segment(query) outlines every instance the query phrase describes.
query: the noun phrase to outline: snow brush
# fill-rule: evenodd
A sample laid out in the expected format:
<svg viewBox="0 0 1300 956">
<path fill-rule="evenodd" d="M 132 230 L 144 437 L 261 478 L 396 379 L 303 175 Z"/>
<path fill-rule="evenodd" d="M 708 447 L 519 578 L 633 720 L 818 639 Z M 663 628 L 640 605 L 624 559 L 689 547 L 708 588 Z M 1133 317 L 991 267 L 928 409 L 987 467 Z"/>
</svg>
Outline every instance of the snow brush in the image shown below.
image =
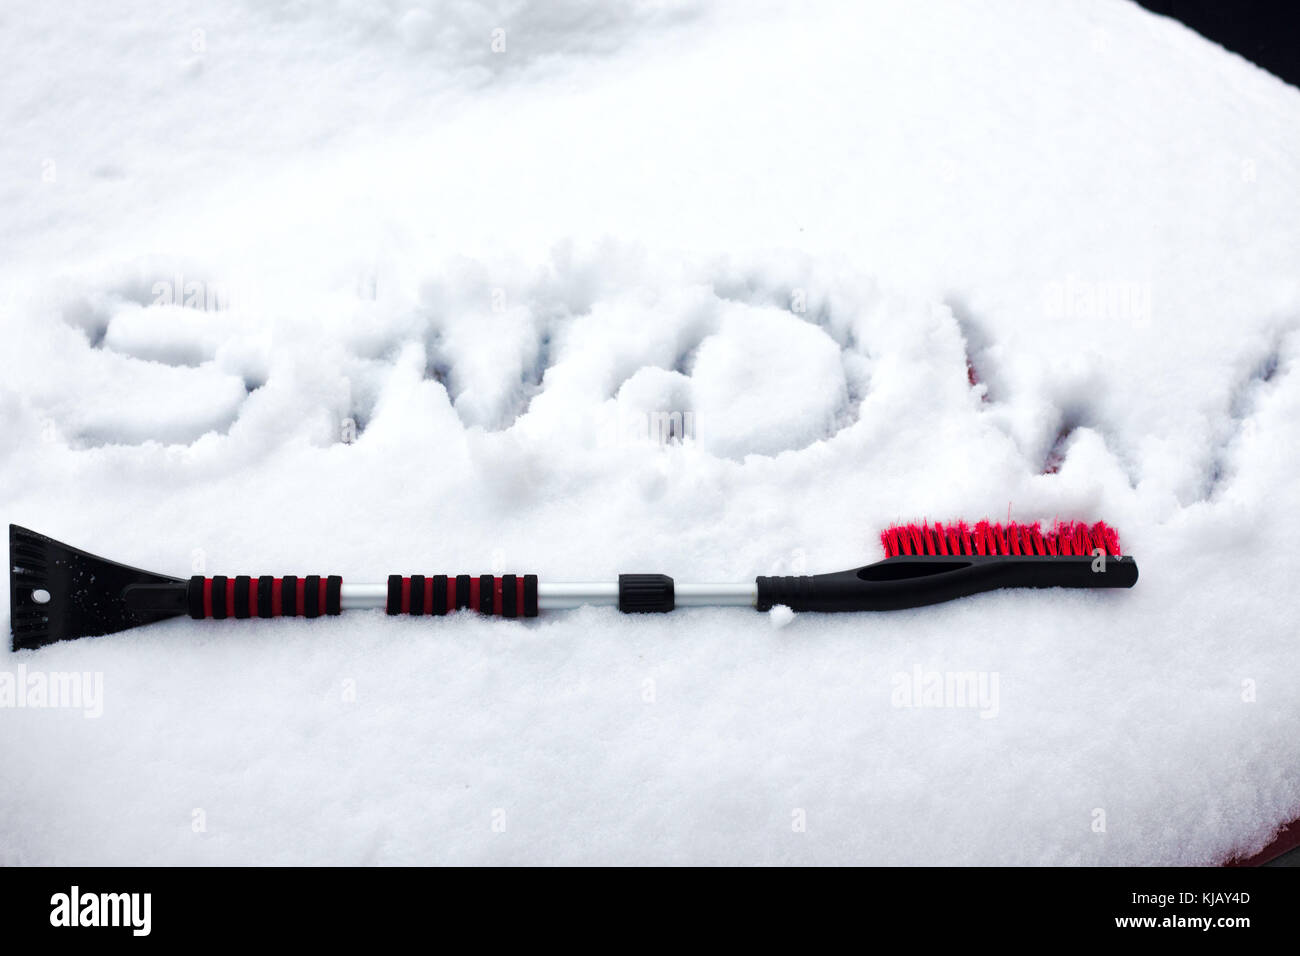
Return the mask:
<svg viewBox="0 0 1300 956">
<path fill-rule="evenodd" d="M 1133 586 L 1139 574 L 1134 559 L 1121 556 L 1118 535 L 1105 524 L 1059 523 L 1046 533 L 1037 525 L 980 523 L 971 527 L 963 523 L 895 526 L 881 534 L 886 560 L 851 570 L 810 576 L 757 577 L 752 583 L 720 584 L 677 583 L 664 574 L 619 574 L 617 582 L 539 583 L 536 575 L 390 575 L 384 583 L 344 584 L 338 575 L 225 576 L 176 578 L 139 570 L 100 558 L 21 527 L 10 525 L 11 626 L 13 650 L 30 649 L 67 639 L 103 635 L 187 614 L 195 620 L 333 616 L 345 610 L 383 609 L 390 615 L 443 615 L 460 609 L 509 618 L 536 616 L 540 610 L 614 604 L 623 612 L 665 612 L 684 606 L 748 606 L 764 611 L 781 604 L 795 611 L 870 611 L 918 607 L 994 589 L 1014 587 L 1124 588 Z"/>
</svg>

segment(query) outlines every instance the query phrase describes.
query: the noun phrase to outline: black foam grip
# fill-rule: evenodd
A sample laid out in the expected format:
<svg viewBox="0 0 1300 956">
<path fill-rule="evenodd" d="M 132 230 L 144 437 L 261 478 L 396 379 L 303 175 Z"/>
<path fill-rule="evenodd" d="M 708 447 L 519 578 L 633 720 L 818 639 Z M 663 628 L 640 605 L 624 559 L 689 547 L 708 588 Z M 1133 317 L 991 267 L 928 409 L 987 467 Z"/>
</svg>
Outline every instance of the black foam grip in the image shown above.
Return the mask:
<svg viewBox="0 0 1300 956">
<path fill-rule="evenodd" d="M 464 574 L 456 576 L 456 608 L 461 609 L 468 608 L 470 601 L 470 576 Z"/>
<path fill-rule="evenodd" d="M 480 596 L 479 609 L 481 613 L 490 615 L 494 613 L 495 583 L 495 577 L 490 574 L 479 576 L 479 592 Z"/>
<path fill-rule="evenodd" d="M 326 587 L 326 614 L 332 616 L 338 616 L 341 612 L 341 576 L 332 575 L 327 578 Z"/>
<path fill-rule="evenodd" d="M 524 617 L 536 617 L 538 613 L 538 579 L 536 575 L 529 574 L 524 576 Z"/>
<path fill-rule="evenodd" d="M 395 615 L 400 614 L 401 604 L 402 575 L 390 575 L 388 578 L 388 589 L 386 607 L 386 613 L 389 615 Z"/>
<path fill-rule="evenodd" d="M 297 576 L 286 575 L 281 578 L 282 583 L 281 590 L 282 595 L 281 610 L 282 616 L 297 616 Z"/>
<path fill-rule="evenodd" d="M 305 578 L 304 609 L 304 617 L 315 618 L 320 616 L 320 587 L 321 579 L 319 575 L 310 575 Z"/>
<path fill-rule="evenodd" d="M 517 616 L 517 576 L 513 574 L 504 574 L 502 578 L 502 616 L 512 618 Z"/>
<path fill-rule="evenodd" d="M 447 575 L 434 575 L 433 580 L 433 588 L 431 613 L 435 615 L 445 615 L 447 611 L 448 579 Z"/>
<path fill-rule="evenodd" d="M 235 615 L 236 619 L 246 619 L 251 616 L 249 606 L 250 576 L 235 576 L 234 583 L 234 593 Z"/>
<path fill-rule="evenodd" d="M 187 590 L 188 608 L 191 618 L 198 620 L 205 618 L 203 597 L 206 579 L 201 575 L 194 575 L 190 580 Z"/>
<path fill-rule="evenodd" d="M 258 578 L 257 592 L 258 602 L 258 618 L 271 618 L 273 614 L 273 576 L 266 575 Z"/>
<path fill-rule="evenodd" d="M 424 599 L 426 578 L 422 575 L 411 575 L 410 580 L 410 615 L 419 616 L 425 614 Z"/>
<path fill-rule="evenodd" d="M 214 576 L 212 580 L 212 619 L 223 619 L 227 618 L 226 601 L 227 578 L 223 576 Z"/>
</svg>

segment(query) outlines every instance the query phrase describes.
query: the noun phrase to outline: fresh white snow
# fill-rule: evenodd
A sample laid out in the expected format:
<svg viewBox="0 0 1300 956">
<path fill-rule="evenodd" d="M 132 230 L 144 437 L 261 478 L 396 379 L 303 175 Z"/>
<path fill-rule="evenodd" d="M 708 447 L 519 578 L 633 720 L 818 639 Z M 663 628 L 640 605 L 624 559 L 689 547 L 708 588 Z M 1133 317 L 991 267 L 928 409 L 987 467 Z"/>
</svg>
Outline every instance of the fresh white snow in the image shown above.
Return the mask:
<svg viewBox="0 0 1300 956">
<path fill-rule="evenodd" d="M 0 708 L 0 863 L 1216 863 L 1257 850 L 1300 811 L 1300 657 L 1296 645 L 1300 279 L 1300 92 L 1179 26 L 1120 0 L 821 3 L 603 2 L 49 3 L 9 0 L 0 15 L 0 513 L 89 551 L 166 573 L 337 573 L 354 582 L 402 573 L 518 571 L 577 581 L 645 570 L 711 582 L 837 570 L 878 559 L 880 529 L 910 519 L 1108 520 L 1142 568 L 1132 592 L 1002 592 L 917 611 L 839 617 L 705 608 L 634 619 L 595 607 L 523 621 L 392 619 L 373 611 L 314 621 L 178 622 L 6 656 L 0 671 L 101 674 L 103 710 Z M 971 678 L 976 698 L 930 700 L 924 688 Z"/>
</svg>

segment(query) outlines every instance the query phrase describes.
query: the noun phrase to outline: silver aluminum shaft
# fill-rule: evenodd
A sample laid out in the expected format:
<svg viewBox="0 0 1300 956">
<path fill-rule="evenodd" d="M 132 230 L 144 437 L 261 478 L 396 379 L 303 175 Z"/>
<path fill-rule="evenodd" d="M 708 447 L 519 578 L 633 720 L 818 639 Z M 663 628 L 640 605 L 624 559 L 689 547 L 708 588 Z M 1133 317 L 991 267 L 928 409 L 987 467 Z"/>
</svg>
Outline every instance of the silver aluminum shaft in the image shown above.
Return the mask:
<svg viewBox="0 0 1300 956">
<path fill-rule="evenodd" d="M 617 606 L 619 596 L 619 586 L 617 582 L 576 582 L 572 583 L 538 583 L 538 606 L 540 610 L 569 609 L 585 605 Z M 676 583 L 674 587 L 676 607 L 699 606 L 757 606 L 757 587 L 755 582 L 744 583 Z M 342 610 L 385 608 L 387 601 L 387 583 L 367 584 L 345 584 L 341 585 L 341 606 Z"/>
</svg>

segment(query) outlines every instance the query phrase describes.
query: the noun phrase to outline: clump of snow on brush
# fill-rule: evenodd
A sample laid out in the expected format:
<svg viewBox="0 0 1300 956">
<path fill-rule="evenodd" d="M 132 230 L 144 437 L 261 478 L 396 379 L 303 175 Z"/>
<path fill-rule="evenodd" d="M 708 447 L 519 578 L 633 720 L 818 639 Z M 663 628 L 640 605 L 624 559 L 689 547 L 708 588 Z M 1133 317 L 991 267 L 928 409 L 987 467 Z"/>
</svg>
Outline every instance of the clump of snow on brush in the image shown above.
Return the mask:
<svg viewBox="0 0 1300 956">
<path fill-rule="evenodd" d="M 768 611 L 769 622 L 772 628 L 776 630 L 782 629 L 791 623 L 794 618 L 794 611 L 786 605 L 776 605 Z"/>
<path fill-rule="evenodd" d="M 1259 849 L 1299 808 L 1294 588 L 1300 284 L 1295 276 L 1300 93 L 1183 29 L 1129 4 L 849 4 L 662 3 L 263 5 L 218 9 L 185 0 L 166 18 L 131 0 L 86 13 L 125 25 L 107 34 L 47 4 L 15 0 L 3 40 L 0 309 L 0 501 L 9 520 L 132 565 L 170 573 L 338 573 L 354 583 L 401 573 L 535 572 L 544 580 L 613 580 L 619 572 L 658 571 L 700 583 L 841 570 L 878 559 L 880 530 L 907 521 L 1108 521 L 1142 568 L 1133 591 L 1007 591 L 903 613 L 800 617 L 792 643 L 789 610 L 695 609 L 638 617 L 594 607 L 523 621 L 391 618 L 374 611 L 310 621 L 175 622 L 9 656 L 3 668 L 103 674 L 103 711 L 0 710 L 0 862 L 41 864 L 694 863 L 1210 864 Z M 996 711 L 917 691 L 966 681 L 997 690 Z"/>
</svg>

